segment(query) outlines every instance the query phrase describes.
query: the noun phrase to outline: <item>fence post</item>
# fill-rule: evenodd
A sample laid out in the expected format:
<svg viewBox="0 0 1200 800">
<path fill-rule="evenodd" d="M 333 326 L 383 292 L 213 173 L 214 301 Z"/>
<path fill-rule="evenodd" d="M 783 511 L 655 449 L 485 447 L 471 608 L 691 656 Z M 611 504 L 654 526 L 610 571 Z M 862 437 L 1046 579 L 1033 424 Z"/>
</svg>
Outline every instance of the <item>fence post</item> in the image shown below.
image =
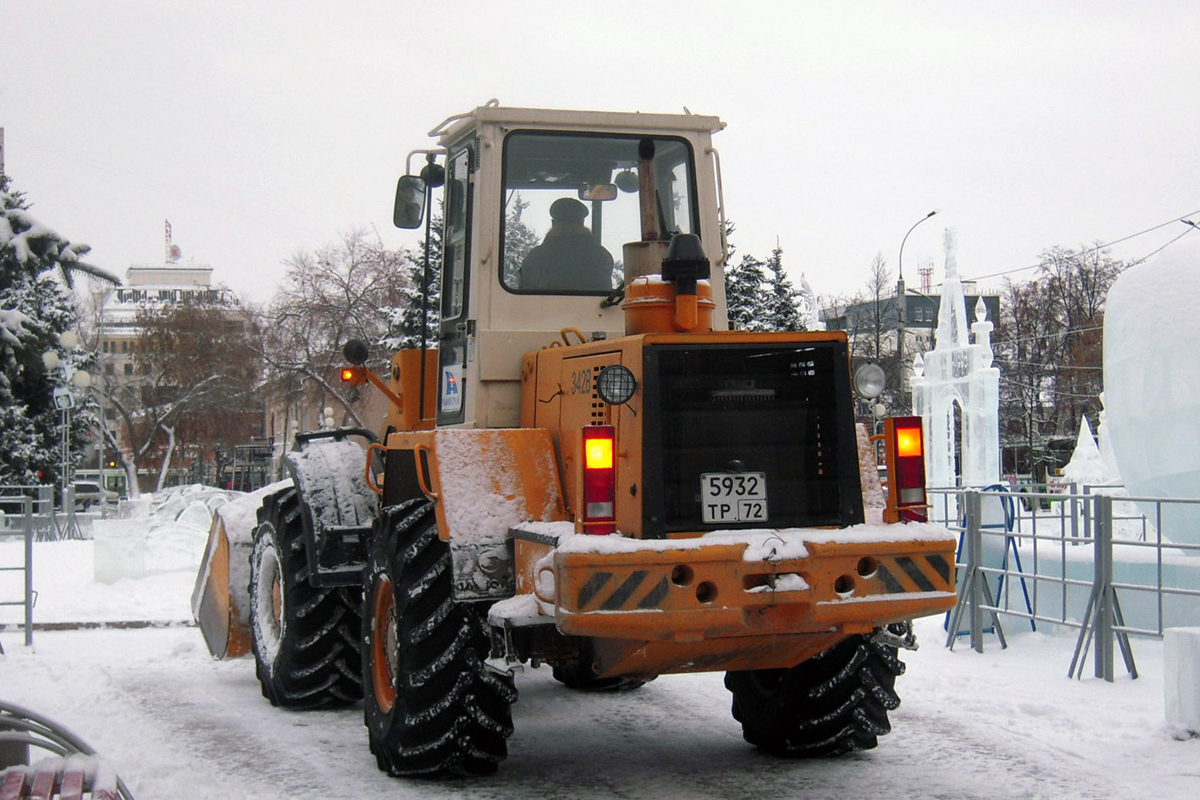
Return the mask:
<svg viewBox="0 0 1200 800">
<path fill-rule="evenodd" d="M 982 496 L 979 490 L 963 492 L 963 530 L 962 545 L 964 561 L 957 590 L 958 596 L 948 628 L 947 647 L 953 650 L 964 610 L 970 614 L 969 631 L 972 648 L 983 654 L 983 616 L 985 604 L 994 608 L 996 603 L 986 582 L 986 576 L 982 570 Z M 987 610 L 1002 648 L 1007 646 L 997 610 Z"/>
<path fill-rule="evenodd" d="M 972 491 L 965 494 L 964 499 L 966 547 L 969 554 L 968 561 L 970 570 L 977 578 L 971 582 L 969 599 L 970 625 L 970 639 L 972 648 L 979 653 L 983 652 L 983 587 L 979 570 L 982 558 L 981 509 L 981 499 L 979 491 Z"/>
<path fill-rule="evenodd" d="M 1096 641 L 1095 664 L 1095 677 L 1114 682 L 1113 637 L 1113 608 L 1112 517 L 1112 499 L 1104 495 L 1095 495 L 1094 533 L 1094 586 L 1096 590 L 1096 612 L 1095 635 Z"/>
<path fill-rule="evenodd" d="M 24 595 L 25 643 L 26 647 L 33 647 L 33 544 L 34 540 L 33 505 L 32 498 L 26 496 L 22 499 L 24 531 Z"/>
<path fill-rule="evenodd" d="M 1077 492 L 1078 486 L 1073 482 L 1067 486 L 1070 493 L 1070 498 L 1069 502 L 1071 518 L 1071 535 L 1074 544 L 1079 534 L 1080 503 Z M 1088 492 L 1085 485 L 1084 493 Z M 1085 532 L 1087 522 L 1085 518 Z"/>
<path fill-rule="evenodd" d="M 54 485 L 40 485 L 36 488 L 38 492 L 37 511 L 37 522 L 39 529 L 38 537 L 40 541 L 53 541 L 55 537 L 54 508 Z"/>
</svg>

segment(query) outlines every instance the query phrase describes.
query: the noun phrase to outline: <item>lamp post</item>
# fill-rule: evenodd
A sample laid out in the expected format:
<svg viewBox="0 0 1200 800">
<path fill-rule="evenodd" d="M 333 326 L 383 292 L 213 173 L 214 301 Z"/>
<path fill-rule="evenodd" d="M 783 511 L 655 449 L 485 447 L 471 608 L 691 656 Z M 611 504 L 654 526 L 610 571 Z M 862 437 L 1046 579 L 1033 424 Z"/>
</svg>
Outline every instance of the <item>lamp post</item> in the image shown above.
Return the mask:
<svg viewBox="0 0 1200 800">
<path fill-rule="evenodd" d="M 905 331 L 906 301 L 902 267 L 903 249 L 908 237 L 915 228 L 938 213 L 940 209 L 934 209 L 918 220 L 910 227 L 902 239 L 898 255 L 897 313 L 898 318 L 897 361 L 898 366 L 903 363 Z M 900 381 L 903 385 L 902 368 L 898 367 L 901 371 Z"/>
<path fill-rule="evenodd" d="M 63 511 L 70 512 L 69 501 L 71 481 L 70 466 L 70 433 L 71 411 L 75 403 L 75 390 L 84 391 L 90 386 L 91 375 L 83 370 L 75 370 L 70 354 L 79 344 L 78 335 L 71 331 L 64 331 L 58 337 L 59 345 L 68 353 L 66 358 L 60 357 L 57 351 L 49 350 L 42 354 L 43 363 L 47 370 L 60 372 L 61 385 L 54 388 L 53 395 L 55 406 L 62 414 L 61 452 L 62 466 L 61 477 Z"/>
<path fill-rule="evenodd" d="M 898 275 L 900 280 L 903 281 L 902 260 L 904 246 L 908 237 L 916 227 L 933 216 L 939 213 L 940 209 L 934 209 L 920 219 L 909 228 L 902 240 L 899 251 L 898 258 Z"/>
</svg>

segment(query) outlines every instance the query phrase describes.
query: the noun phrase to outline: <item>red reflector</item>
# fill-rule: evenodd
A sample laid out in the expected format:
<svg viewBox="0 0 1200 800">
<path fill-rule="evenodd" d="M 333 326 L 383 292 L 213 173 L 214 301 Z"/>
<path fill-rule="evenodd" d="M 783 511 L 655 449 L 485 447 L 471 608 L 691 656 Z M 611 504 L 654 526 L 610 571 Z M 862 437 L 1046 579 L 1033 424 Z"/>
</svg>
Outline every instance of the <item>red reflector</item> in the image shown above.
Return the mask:
<svg viewBox="0 0 1200 800">
<path fill-rule="evenodd" d="M 615 429 L 611 426 L 594 425 L 583 428 L 583 441 L 584 461 L 581 509 L 584 533 L 592 534 L 609 534 L 615 532 L 615 483 L 614 450 Z"/>
</svg>

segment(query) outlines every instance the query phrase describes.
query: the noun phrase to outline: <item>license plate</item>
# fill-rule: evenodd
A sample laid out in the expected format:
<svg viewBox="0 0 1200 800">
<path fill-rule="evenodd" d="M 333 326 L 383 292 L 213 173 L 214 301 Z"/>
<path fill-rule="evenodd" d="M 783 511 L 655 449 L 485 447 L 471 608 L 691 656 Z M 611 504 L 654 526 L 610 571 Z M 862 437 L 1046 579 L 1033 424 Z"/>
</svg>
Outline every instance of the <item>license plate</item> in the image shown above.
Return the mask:
<svg viewBox="0 0 1200 800">
<path fill-rule="evenodd" d="M 753 522 L 767 522 L 767 494 L 765 473 L 759 472 L 743 473 L 706 473 L 701 475 L 701 501 L 703 522 L 707 524 Z"/>
</svg>

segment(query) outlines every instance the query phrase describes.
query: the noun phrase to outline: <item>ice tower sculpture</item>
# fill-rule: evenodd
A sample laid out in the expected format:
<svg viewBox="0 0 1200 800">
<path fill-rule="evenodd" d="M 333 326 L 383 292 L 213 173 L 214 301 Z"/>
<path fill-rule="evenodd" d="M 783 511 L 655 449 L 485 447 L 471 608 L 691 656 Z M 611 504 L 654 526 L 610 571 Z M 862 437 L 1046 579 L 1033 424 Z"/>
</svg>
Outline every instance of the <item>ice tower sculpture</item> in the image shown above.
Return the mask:
<svg viewBox="0 0 1200 800">
<path fill-rule="evenodd" d="M 1196 343 L 1200 335 L 1200 242 L 1184 240 L 1169 247 L 1151 261 L 1130 267 L 1118 277 L 1107 295 L 1104 325 L 1104 368 L 1106 428 L 1110 428 L 1111 445 L 1120 475 L 1131 496 L 1200 499 L 1200 367 L 1196 355 Z M 1195 505 L 1164 504 L 1161 533 L 1172 542 L 1200 544 L 1200 534 Z M 1142 510 L 1153 518 L 1155 508 L 1148 506 Z"/>
<path fill-rule="evenodd" d="M 927 482 L 930 487 L 983 487 L 996 483 L 1000 476 L 999 441 L 999 369 L 993 366 L 993 353 L 990 340 L 993 324 L 987 320 L 986 308 L 980 296 L 975 308 L 975 322 L 969 326 L 975 341 L 969 341 L 966 303 L 957 270 L 953 231 L 945 232 L 946 270 L 936 331 L 935 349 L 914 358 L 911 386 L 914 413 L 923 419 Z M 956 470 L 956 453 L 960 462 Z"/>
</svg>

